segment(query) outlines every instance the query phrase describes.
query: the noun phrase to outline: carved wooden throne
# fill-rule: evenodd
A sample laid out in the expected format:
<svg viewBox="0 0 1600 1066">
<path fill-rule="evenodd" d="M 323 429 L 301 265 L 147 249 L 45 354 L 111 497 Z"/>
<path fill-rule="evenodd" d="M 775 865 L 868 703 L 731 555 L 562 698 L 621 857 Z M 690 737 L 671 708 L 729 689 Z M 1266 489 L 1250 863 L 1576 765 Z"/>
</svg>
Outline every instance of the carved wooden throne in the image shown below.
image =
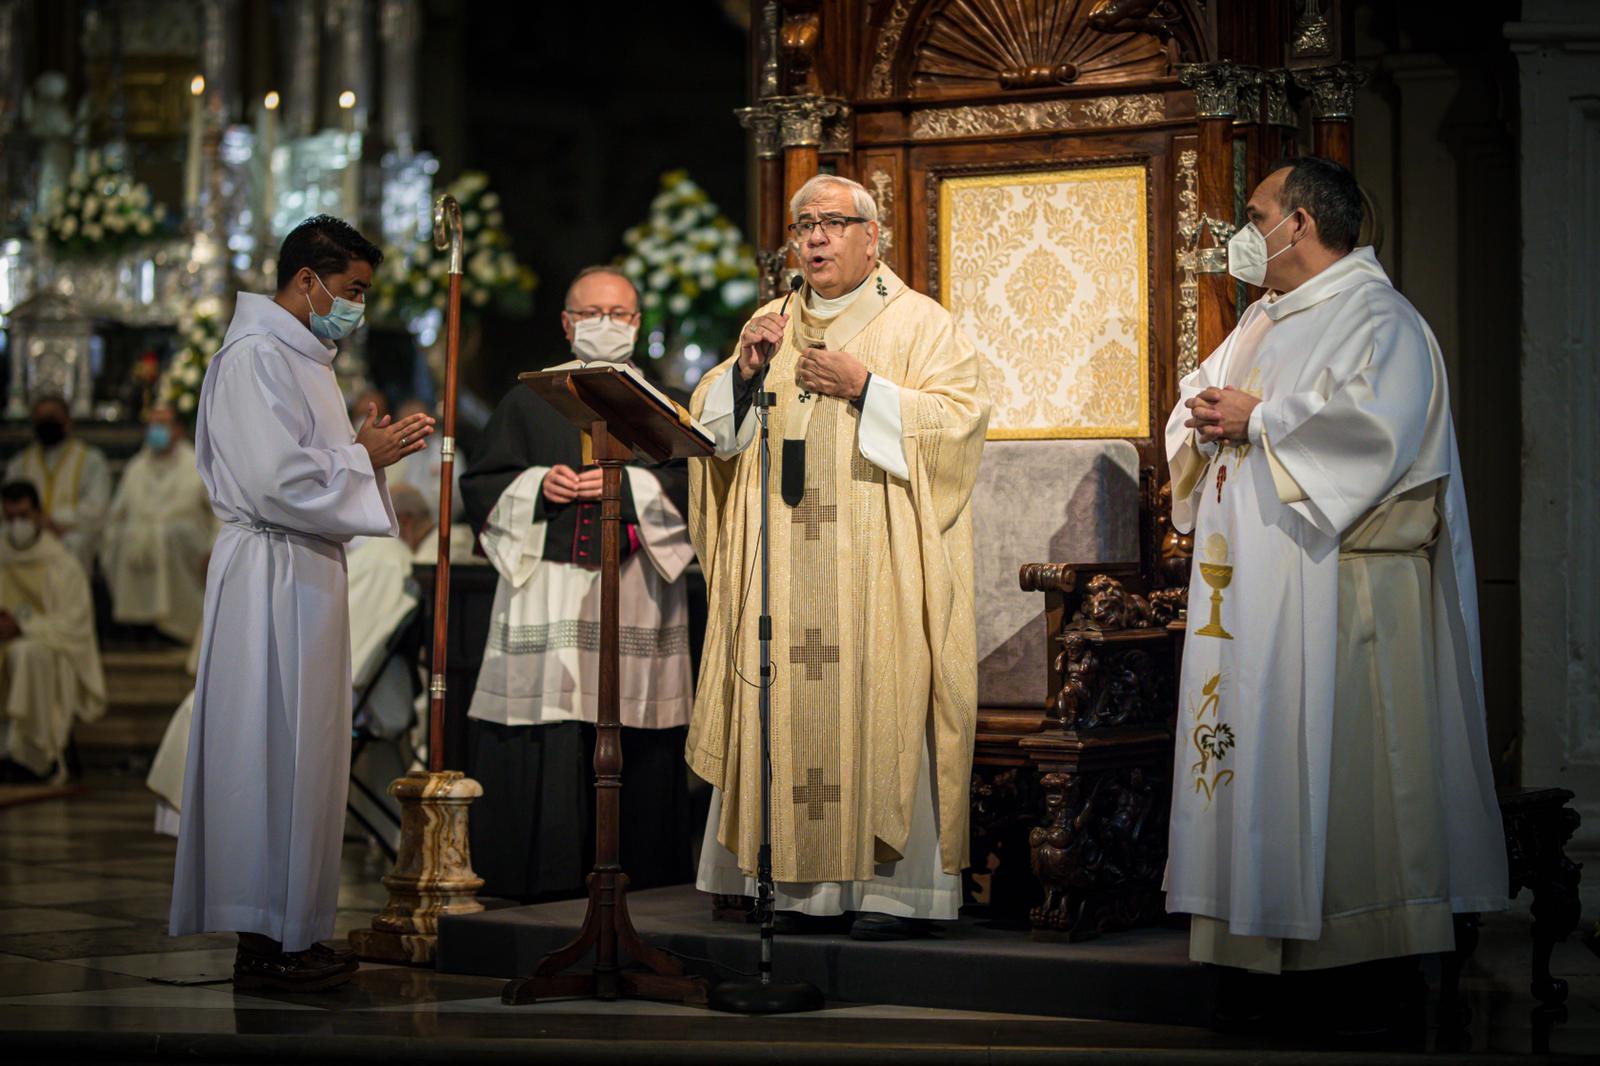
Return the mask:
<svg viewBox="0 0 1600 1066">
<path fill-rule="evenodd" d="M 875 194 L 883 220 L 883 258 L 914 287 L 942 300 L 985 357 L 996 407 L 975 498 L 981 706 L 972 787 L 974 845 L 970 897 L 1002 914 L 1026 915 L 1037 933 L 1081 938 L 1158 918 L 1173 764 L 1174 674 L 1189 545 L 1165 525 L 1162 429 L 1180 378 L 1231 329 L 1243 292 L 1226 274 L 1220 247 L 1267 162 L 1293 152 L 1299 115 L 1289 94 L 1310 86 L 1319 150 L 1347 153 L 1352 71 L 1339 65 L 1328 3 L 1244 0 L 827 0 L 756 5 L 752 106 L 739 113 L 754 139 L 759 187 L 758 230 L 770 292 L 781 285 L 786 198 L 820 169 L 856 178 Z"/>
</svg>

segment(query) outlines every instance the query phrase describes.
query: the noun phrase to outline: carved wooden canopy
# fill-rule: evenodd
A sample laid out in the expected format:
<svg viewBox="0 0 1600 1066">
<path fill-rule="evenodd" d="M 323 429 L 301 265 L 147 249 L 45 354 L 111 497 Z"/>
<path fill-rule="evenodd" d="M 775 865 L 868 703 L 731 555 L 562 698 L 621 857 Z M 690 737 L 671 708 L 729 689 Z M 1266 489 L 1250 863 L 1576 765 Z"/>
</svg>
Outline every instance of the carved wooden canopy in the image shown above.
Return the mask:
<svg viewBox="0 0 1600 1066">
<path fill-rule="evenodd" d="M 1204 54 L 1205 21 L 1199 0 L 885 0 L 873 7 L 863 97 L 935 99 L 985 95 L 1011 90 L 1085 86 L 1112 87 L 1167 77 L 1175 64 Z"/>
</svg>

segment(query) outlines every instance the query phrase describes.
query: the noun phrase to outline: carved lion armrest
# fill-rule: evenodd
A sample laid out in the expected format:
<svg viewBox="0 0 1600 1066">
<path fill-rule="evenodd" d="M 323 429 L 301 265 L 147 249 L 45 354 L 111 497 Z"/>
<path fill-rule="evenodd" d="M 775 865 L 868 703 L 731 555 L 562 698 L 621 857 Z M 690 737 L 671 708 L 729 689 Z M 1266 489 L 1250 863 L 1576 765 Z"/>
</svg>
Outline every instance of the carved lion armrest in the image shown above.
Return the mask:
<svg viewBox="0 0 1600 1066">
<path fill-rule="evenodd" d="M 1029 564 L 1022 567 L 1018 577 L 1023 590 L 1045 592 L 1048 648 L 1048 691 L 1054 694 L 1048 712 L 1063 729 L 1075 731 L 1109 725 L 1148 724 L 1165 719 L 1166 694 L 1171 686 L 1168 624 L 1178 618 L 1184 603 L 1181 590 L 1159 590 L 1148 596 L 1134 590 L 1146 587 L 1136 564 L 1085 566 L 1073 564 Z"/>
</svg>

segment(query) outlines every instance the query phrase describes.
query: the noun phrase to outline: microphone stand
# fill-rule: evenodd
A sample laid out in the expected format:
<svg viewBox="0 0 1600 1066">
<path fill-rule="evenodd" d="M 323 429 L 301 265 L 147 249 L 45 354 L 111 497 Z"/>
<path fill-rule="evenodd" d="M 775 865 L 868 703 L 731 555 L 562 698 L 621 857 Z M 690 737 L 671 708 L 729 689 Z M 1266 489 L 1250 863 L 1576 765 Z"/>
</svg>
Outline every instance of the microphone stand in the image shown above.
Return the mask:
<svg viewBox="0 0 1600 1066">
<path fill-rule="evenodd" d="M 761 775 L 761 819 L 762 833 L 757 866 L 757 916 L 760 923 L 760 953 L 757 977 L 720 981 L 709 993 L 708 1006 L 716 1010 L 749 1014 L 771 1014 L 819 1010 L 825 1005 L 821 990 L 808 982 L 773 982 L 772 972 L 775 899 L 771 852 L 770 798 L 771 784 L 770 722 L 772 674 L 772 621 L 770 612 L 769 491 L 770 476 L 769 411 L 776 401 L 776 394 L 765 389 L 764 377 L 754 400 L 760 432 L 760 541 L 761 611 L 758 622 L 760 665 L 759 708 L 762 748 Z"/>
</svg>

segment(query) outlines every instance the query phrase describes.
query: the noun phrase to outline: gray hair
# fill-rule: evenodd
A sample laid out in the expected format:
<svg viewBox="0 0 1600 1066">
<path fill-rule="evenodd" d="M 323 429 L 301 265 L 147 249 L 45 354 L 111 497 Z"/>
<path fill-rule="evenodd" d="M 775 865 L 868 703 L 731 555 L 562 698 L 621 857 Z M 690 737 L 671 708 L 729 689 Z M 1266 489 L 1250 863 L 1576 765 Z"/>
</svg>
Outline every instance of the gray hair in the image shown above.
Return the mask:
<svg viewBox="0 0 1600 1066">
<path fill-rule="evenodd" d="M 397 482 L 389 486 L 390 498 L 397 519 L 404 518 L 423 519 L 431 522 L 433 518 L 432 508 L 419 489 L 409 483 Z"/>
<path fill-rule="evenodd" d="M 806 181 L 794 195 L 789 203 L 791 220 L 797 219 L 802 209 L 814 200 L 828 186 L 842 187 L 850 191 L 854 213 L 858 216 L 876 222 L 879 217 L 878 208 L 872 194 L 858 182 L 838 175 L 819 173 Z"/>
</svg>

